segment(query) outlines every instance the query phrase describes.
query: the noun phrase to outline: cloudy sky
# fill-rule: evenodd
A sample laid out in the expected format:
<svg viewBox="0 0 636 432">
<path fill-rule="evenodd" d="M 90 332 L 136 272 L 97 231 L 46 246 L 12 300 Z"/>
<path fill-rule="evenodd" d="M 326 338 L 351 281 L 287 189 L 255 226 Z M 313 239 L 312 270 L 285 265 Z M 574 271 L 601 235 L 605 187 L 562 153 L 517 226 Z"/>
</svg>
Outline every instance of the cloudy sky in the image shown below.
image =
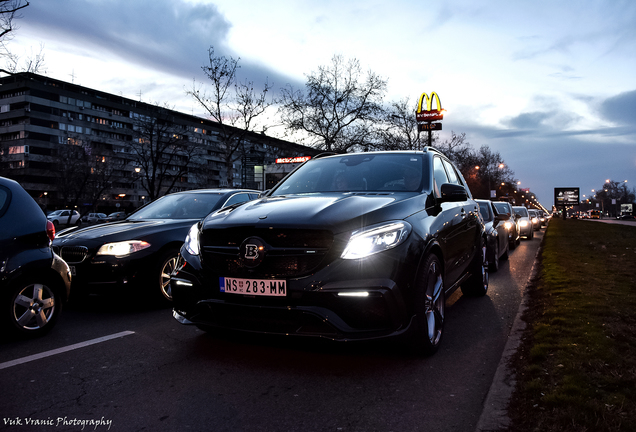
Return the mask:
<svg viewBox="0 0 636 432">
<path fill-rule="evenodd" d="M 485 145 L 500 153 L 524 188 L 530 188 L 546 208 L 552 205 L 554 187 L 580 187 L 582 195 L 589 195 L 609 178 L 636 187 L 636 2 L 632 0 L 492 0 L 483 3 L 472 0 L 319 0 L 33 0 L 24 13 L 9 49 L 25 57 L 44 49 L 45 75 L 145 102 L 166 104 L 198 116 L 202 112 L 184 92 L 193 82 L 206 83 L 202 71 L 210 45 L 219 54 L 240 58 L 240 77 L 260 84 L 266 80 L 277 90 L 289 84 L 302 89 L 306 75 L 329 63 L 335 54 L 358 59 L 362 65 L 388 80 L 387 101 L 409 97 L 414 101 L 423 93 L 437 92 L 446 110 L 441 138 L 448 138 L 451 132 L 463 133 L 475 148 Z"/>
</svg>

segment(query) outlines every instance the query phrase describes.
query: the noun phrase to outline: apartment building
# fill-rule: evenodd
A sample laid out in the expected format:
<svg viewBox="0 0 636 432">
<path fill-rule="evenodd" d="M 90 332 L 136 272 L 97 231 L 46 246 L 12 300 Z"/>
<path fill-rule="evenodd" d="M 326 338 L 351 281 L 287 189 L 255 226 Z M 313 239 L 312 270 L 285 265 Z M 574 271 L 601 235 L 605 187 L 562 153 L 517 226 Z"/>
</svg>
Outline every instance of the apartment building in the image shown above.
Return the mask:
<svg viewBox="0 0 636 432">
<path fill-rule="evenodd" d="M 276 165 L 277 160 L 291 161 L 320 153 L 315 149 L 257 133 L 238 130 L 209 120 L 32 73 L 19 73 L 0 77 L 0 175 L 17 181 L 46 209 L 76 207 L 80 210 L 114 211 L 118 209 L 132 210 L 163 194 L 170 188 L 171 192 L 198 188 L 245 187 L 263 190 L 269 187 L 294 165 Z M 228 151 L 228 141 L 238 144 L 236 150 Z M 161 142 L 161 146 L 153 145 L 153 139 Z M 159 176 L 162 183 L 156 184 Z"/>
</svg>

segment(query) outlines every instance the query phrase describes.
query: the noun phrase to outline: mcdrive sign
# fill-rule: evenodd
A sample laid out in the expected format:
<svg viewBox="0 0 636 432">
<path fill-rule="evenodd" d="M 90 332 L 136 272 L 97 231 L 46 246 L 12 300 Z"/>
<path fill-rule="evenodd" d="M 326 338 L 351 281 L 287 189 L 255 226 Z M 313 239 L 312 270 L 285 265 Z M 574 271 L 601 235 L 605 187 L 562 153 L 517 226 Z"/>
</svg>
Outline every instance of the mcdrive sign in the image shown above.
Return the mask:
<svg viewBox="0 0 636 432">
<path fill-rule="evenodd" d="M 418 104 L 418 108 L 416 112 L 416 120 L 419 122 L 430 122 L 440 120 L 442 120 L 444 115 L 445 110 L 442 109 L 441 103 L 439 97 L 436 92 L 432 92 L 430 98 L 427 93 L 423 93 L 420 98 Z M 432 110 L 433 103 L 436 99 L 436 108 L 438 109 Z"/>
<path fill-rule="evenodd" d="M 554 202 L 556 206 L 560 206 L 579 205 L 579 187 L 566 187 L 564 188 L 555 188 L 554 193 Z"/>
</svg>

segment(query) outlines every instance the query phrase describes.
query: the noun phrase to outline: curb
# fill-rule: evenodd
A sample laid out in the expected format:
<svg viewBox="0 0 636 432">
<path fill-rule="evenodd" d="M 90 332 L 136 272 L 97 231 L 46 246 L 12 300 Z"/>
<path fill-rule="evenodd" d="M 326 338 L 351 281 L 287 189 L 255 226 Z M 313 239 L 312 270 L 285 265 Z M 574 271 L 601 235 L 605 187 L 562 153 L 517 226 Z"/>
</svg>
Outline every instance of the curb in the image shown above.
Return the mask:
<svg viewBox="0 0 636 432">
<path fill-rule="evenodd" d="M 538 272 L 537 259 L 543 248 L 543 240 L 537 251 L 530 275 L 526 283 L 521 301 L 494 377 L 485 401 L 483 410 L 476 427 L 475 432 L 501 432 L 508 431 L 510 426 L 510 419 L 508 415 L 508 405 L 516 385 L 516 378 L 515 373 L 509 366 L 509 361 L 516 353 L 527 325 L 521 318 L 527 307 L 527 288 Z"/>
</svg>

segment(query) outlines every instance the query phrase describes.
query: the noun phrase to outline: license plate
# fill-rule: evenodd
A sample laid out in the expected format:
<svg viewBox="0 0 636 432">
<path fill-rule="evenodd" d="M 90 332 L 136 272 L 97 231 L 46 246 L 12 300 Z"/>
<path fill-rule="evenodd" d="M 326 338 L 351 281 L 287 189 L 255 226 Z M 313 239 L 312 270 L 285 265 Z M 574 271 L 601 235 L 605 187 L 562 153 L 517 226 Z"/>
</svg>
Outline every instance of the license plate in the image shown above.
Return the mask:
<svg viewBox="0 0 636 432">
<path fill-rule="evenodd" d="M 286 280 L 273 280 L 251 279 L 220 277 L 219 279 L 221 292 L 237 294 L 264 296 L 286 296 Z"/>
</svg>

